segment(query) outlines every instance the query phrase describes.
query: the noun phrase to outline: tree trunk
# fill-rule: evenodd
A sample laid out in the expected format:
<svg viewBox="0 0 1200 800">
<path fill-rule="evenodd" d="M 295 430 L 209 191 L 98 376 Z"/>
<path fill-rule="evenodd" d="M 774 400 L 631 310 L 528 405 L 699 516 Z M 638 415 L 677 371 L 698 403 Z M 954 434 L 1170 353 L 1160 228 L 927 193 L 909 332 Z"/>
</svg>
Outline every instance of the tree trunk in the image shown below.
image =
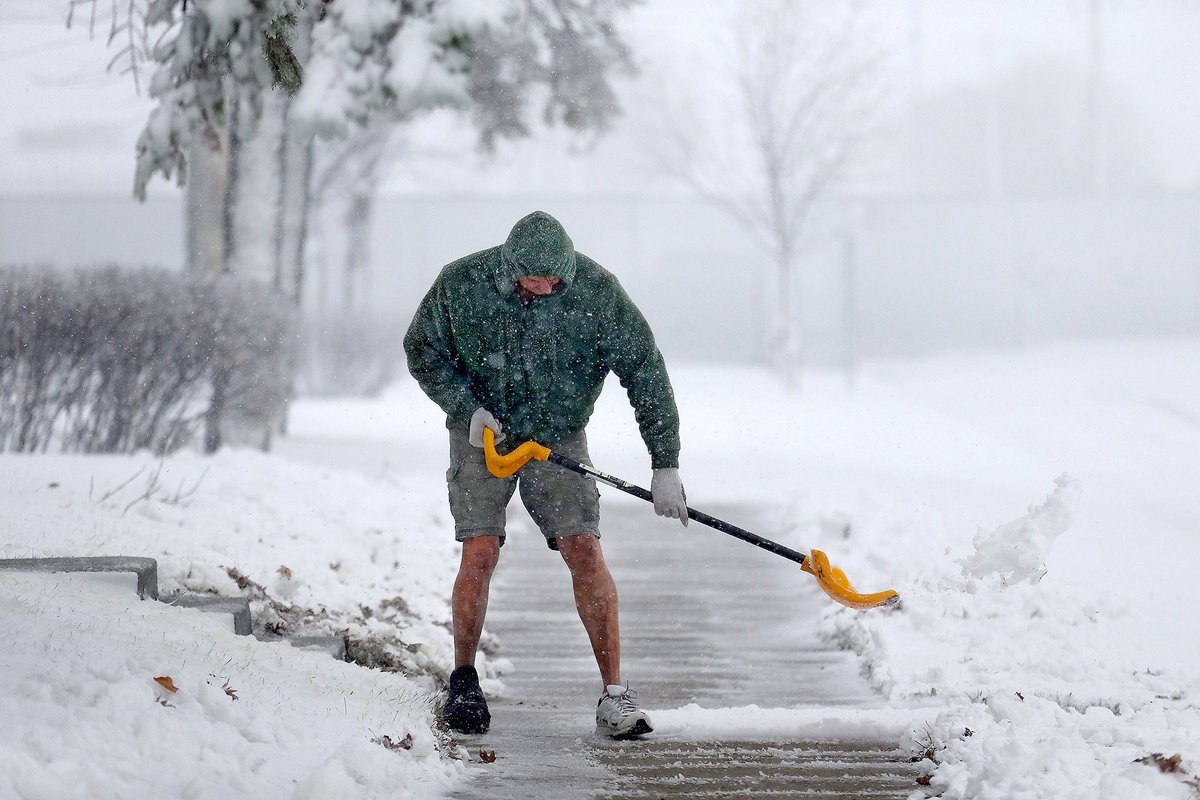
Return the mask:
<svg viewBox="0 0 1200 800">
<path fill-rule="evenodd" d="M 309 217 L 312 211 L 311 179 L 313 163 L 313 146 L 310 138 L 289 130 L 284 135 L 280 152 L 281 168 L 281 192 L 276 250 L 276 289 L 290 297 L 298 307 L 303 304 L 304 286 L 308 271 L 305 262 Z"/>
<path fill-rule="evenodd" d="M 279 200 L 275 246 L 275 289 L 290 297 L 297 306 L 302 304 L 307 273 L 305 262 L 309 217 L 312 212 L 312 191 L 311 187 L 314 154 L 312 136 L 289 123 L 293 98 L 286 98 L 282 121 L 282 131 L 278 149 L 279 175 Z M 292 47 L 297 59 L 303 64 L 307 63 L 311 52 L 314 12 L 299 15 Z"/>
<path fill-rule="evenodd" d="M 233 85 L 228 94 L 230 111 L 228 121 L 229 159 L 223 210 L 225 245 L 222 274 L 233 274 L 270 287 L 274 278 L 275 260 L 274 248 L 279 202 L 278 151 L 282 135 L 285 104 L 281 94 L 271 93 L 261 98 L 261 114 L 256 118 L 251 104 Z M 212 452 L 225 443 L 261 447 L 268 443 L 274 420 L 261 418 L 259 413 L 249 416 L 239 410 L 240 404 L 231 406 L 227 401 L 232 382 L 234 365 L 220 364 L 214 376 L 209 410 L 206 416 L 206 452 Z"/>
<path fill-rule="evenodd" d="M 374 198 L 373 186 L 361 190 L 356 189 L 352 195 L 347 212 L 346 225 L 348 238 L 344 274 L 343 297 L 343 310 L 349 314 L 357 310 L 359 290 L 366 275 L 369 262 L 369 242 L 370 224 Z"/>
<path fill-rule="evenodd" d="M 773 366 L 780 374 L 789 388 L 794 387 L 797 381 L 801 364 L 800 322 L 798 317 L 794 283 L 795 252 L 794 239 L 782 212 L 784 205 L 780 200 L 774 234 L 776 244 L 775 261 L 775 289 L 776 293 L 772 339 L 770 346 Z"/>
<path fill-rule="evenodd" d="M 236 136 L 237 147 L 232 153 L 236 167 L 231 174 L 230 217 L 233 232 L 230 263 L 232 273 L 265 286 L 273 286 L 276 278 L 276 246 L 281 210 L 281 165 L 279 154 L 283 141 L 287 99 L 280 91 L 266 93 L 261 99 L 261 113 L 255 118 L 247 100 L 241 100 L 230 137 Z"/>
<path fill-rule="evenodd" d="M 279 167 L 279 201 L 276 226 L 274 287 L 276 291 L 290 298 L 296 307 L 302 307 L 306 275 L 306 251 L 309 215 L 312 211 L 311 179 L 313 162 L 313 149 L 312 138 L 294 129 L 288 122 L 291 100 L 289 99 L 283 118 L 283 130 L 278 151 Z M 295 393 L 295 385 L 289 385 L 277 423 L 277 431 L 282 437 L 287 434 L 291 400 Z M 298 359 L 302 356 L 297 349 L 292 350 L 292 359 Z M 270 449 L 270 436 L 265 441 L 264 449 Z M 295 363 L 290 374 L 296 375 Z"/>
<path fill-rule="evenodd" d="M 221 274 L 232 274 L 234 270 L 234 258 L 236 249 L 234 208 L 236 197 L 239 191 L 239 170 L 241 157 L 240 100 L 235 88 L 227 93 L 227 100 L 230 110 L 227 127 L 228 156 L 224 196 L 222 202 L 223 251 L 222 255 Z"/>
<path fill-rule="evenodd" d="M 217 274 L 222 271 L 225 249 L 225 221 L 224 214 L 228 168 L 228 150 L 226 137 L 223 132 L 207 140 L 200 136 L 191 146 L 188 159 L 188 176 L 185 192 L 185 217 L 186 239 L 185 270 L 194 274 Z"/>
<path fill-rule="evenodd" d="M 222 365 L 213 376 L 212 392 L 208 409 L 205 415 L 205 453 L 210 454 L 215 453 L 220 447 L 223 441 L 222 432 L 222 426 L 226 403 L 226 395 L 230 376 L 228 367 Z"/>
<path fill-rule="evenodd" d="M 789 245 L 783 245 L 778 252 L 776 262 L 776 280 L 775 341 L 773 345 L 775 367 L 789 388 L 796 384 L 799 368 L 799 349 L 798 322 L 796 318 L 794 293 L 793 256 Z"/>
</svg>

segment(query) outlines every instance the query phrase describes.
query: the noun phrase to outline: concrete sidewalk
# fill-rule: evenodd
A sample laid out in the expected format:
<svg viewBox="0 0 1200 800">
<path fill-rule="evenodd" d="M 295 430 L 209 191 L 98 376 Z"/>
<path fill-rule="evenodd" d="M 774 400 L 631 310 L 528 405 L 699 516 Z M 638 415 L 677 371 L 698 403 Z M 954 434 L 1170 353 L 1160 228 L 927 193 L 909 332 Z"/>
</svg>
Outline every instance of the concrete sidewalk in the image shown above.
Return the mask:
<svg viewBox="0 0 1200 800">
<path fill-rule="evenodd" d="M 549 798 L 768 797 L 903 798 L 917 788 L 914 772 L 895 750 L 895 741 L 674 741 L 657 733 L 638 741 L 614 742 L 594 735 L 594 709 L 601 687 L 594 660 L 574 608 L 568 573 L 558 554 L 549 551 L 522 511 L 514 516 L 493 589 L 487 627 L 501 639 L 502 655 L 512 660 L 515 669 L 504 677 L 508 694 L 492 703 L 493 725 L 488 735 L 460 740 L 476 762 L 480 748 L 496 751 L 495 763 L 478 763 L 477 775 L 454 796 L 462 800 Z M 814 636 L 813 627 L 825 599 L 811 578 L 786 561 L 693 523 L 688 529 L 655 517 L 651 508 L 610 502 L 604 508 L 605 551 L 621 593 L 624 676 L 649 710 L 695 704 L 708 708 L 755 704 L 764 707 L 838 706 L 867 707 L 879 701 L 860 677 L 854 656 L 834 650 Z M 745 508 L 704 509 L 739 524 L 755 525 Z"/>
</svg>

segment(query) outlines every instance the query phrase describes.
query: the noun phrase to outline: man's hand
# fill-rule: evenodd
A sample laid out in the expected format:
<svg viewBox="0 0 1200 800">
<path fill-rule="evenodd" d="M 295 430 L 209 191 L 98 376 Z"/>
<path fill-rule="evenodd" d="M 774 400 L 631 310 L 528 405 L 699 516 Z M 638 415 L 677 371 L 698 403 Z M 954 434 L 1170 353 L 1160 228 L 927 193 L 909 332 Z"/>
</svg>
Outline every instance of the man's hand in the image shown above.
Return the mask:
<svg viewBox="0 0 1200 800">
<path fill-rule="evenodd" d="M 494 442 L 498 443 L 504 440 L 506 435 L 502 433 L 502 426 L 489 411 L 481 407 L 473 413 L 470 422 L 468 439 L 470 444 L 478 448 L 484 448 L 483 431 L 485 427 L 492 429 L 496 435 Z"/>
<path fill-rule="evenodd" d="M 688 516 L 684 489 L 677 468 L 662 468 L 653 470 L 651 489 L 655 511 L 658 515 L 678 519 L 685 527 L 688 523 Z"/>
</svg>

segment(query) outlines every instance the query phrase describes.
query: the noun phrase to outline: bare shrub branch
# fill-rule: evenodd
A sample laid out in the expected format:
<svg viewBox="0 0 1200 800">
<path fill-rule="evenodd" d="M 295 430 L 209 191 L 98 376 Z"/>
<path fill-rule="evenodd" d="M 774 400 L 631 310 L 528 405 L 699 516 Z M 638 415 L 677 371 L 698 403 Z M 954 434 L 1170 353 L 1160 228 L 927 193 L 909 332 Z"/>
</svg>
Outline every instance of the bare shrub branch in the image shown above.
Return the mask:
<svg viewBox="0 0 1200 800">
<path fill-rule="evenodd" d="M 155 270 L 122 271 L 115 268 L 60 273 L 45 269 L 0 268 L 0 451 L 42 452 L 54 445 L 67 452 L 170 452 L 194 441 L 202 423 L 243 424 L 265 428 L 280 417 L 289 391 L 293 310 L 287 301 L 264 288 L 232 279 L 189 276 Z M 223 386 L 220 409 L 213 409 L 216 385 Z"/>
</svg>

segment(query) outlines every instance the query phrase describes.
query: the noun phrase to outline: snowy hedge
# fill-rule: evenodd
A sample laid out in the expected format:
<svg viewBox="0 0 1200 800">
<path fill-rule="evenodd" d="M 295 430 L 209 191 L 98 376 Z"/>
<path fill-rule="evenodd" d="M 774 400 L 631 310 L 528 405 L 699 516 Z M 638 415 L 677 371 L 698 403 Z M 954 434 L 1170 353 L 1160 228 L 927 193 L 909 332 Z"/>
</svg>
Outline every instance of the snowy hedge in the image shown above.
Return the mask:
<svg viewBox="0 0 1200 800">
<path fill-rule="evenodd" d="M 288 302 L 261 287 L 227 278 L 199 278 L 152 269 L 124 270 L 113 267 L 64 273 L 44 268 L 0 267 L 0 451 L 35 452 L 55 447 L 74 452 L 130 452 L 145 448 L 167 453 L 196 440 L 203 428 L 205 449 L 214 451 L 232 431 L 243 442 L 251 435 L 261 442 L 282 415 L 290 384 L 292 313 Z"/>
</svg>

